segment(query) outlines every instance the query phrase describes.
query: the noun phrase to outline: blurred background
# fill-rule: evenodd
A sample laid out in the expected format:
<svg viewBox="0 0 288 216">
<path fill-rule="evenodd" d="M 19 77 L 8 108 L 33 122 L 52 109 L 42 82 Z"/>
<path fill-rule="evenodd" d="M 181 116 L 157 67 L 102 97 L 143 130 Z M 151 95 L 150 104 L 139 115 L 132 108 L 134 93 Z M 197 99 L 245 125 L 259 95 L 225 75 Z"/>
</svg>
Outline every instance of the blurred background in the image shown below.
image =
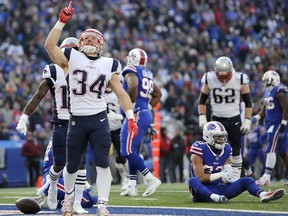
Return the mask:
<svg viewBox="0 0 288 216">
<path fill-rule="evenodd" d="M 168 182 L 185 181 L 189 175 L 189 153 L 190 145 L 201 137 L 198 126 L 197 103 L 201 85 L 201 78 L 205 72 L 212 70 L 216 59 L 223 55 L 230 57 L 236 70 L 246 73 L 250 78 L 250 84 L 254 105 L 254 114 L 258 112 L 261 105 L 263 90 L 261 79 L 264 72 L 270 69 L 276 70 L 280 74 L 282 83 L 288 84 L 288 60 L 287 56 L 288 42 L 287 36 L 288 30 L 288 0 L 181 0 L 89 0 L 81 1 L 73 0 L 74 15 L 64 28 L 60 42 L 68 36 L 78 37 L 80 32 L 88 28 L 95 28 L 103 33 L 106 43 L 103 55 L 119 59 L 124 67 L 126 54 L 133 48 L 138 47 L 144 49 L 147 53 L 149 58 L 147 67 L 154 72 L 157 84 L 161 87 L 162 95 L 160 107 L 161 119 L 161 127 L 167 128 L 167 135 L 171 141 L 180 134 L 181 138 L 174 147 L 171 143 L 170 149 L 165 157 L 168 161 L 172 161 L 169 151 L 176 148 L 175 152 L 182 152 L 176 157 L 181 157 L 185 167 L 176 169 L 176 180 L 171 173 L 170 165 L 165 170 Z M 44 47 L 44 42 L 50 30 L 56 22 L 61 8 L 68 5 L 68 1 L 48 0 L 0 0 L 0 187 L 28 186 L 28 176 L 24 166 L 24 160 L 19 152 L 26 138 L 15 129 L 23 109 L 36 90 L 42 79 L 42 71 L 45 65 L 52 63 Z M 41 160 L 51 135 L 51 96 L 48 94 L 36 111 L 30 117 L 29 129 L 33 132 L 34 139 L 42 148 Z M 147 159 L 147 164 L 151 158 L 151 150 L 148 155 L 143 153 Z M 182 177 L 181 168 L 184 173 Z"/>
</svg>

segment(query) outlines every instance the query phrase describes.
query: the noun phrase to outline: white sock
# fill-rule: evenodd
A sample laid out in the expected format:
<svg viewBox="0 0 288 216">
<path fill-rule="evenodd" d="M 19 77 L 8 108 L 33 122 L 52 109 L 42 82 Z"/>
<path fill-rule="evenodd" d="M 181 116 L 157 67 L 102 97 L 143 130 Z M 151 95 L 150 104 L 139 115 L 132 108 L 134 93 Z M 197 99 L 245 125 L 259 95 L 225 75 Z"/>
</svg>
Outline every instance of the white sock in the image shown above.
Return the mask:
<svg viewBox="0 0 288 216">
<path fill-rule="evenodd" d="M 240 155 L 234 156 L 232 156 L 231 161 L 231 165 L 233 169 L 233 172 L 237 174 L 237 179 L 239 179 L 241 175 L 242 163 L 243 162 L 241 154 Z"/>
<path fill-rule="evenodd" d="M 55 185 L 57 184 L 60 174 L 61 176 L 61 171 L 58 173 L 54 171 L 53 166 L 51 166 L 49 172 L 49 174 L 50 184 L 54 186 Z"/>
<path fill-rule="evenodd" d="M 266 156 L 266 161 L 265 165 L 266 169 L 267 167 L 271 169 L 274 169 L 276 162 L 276 153 L 267 153 Z M 265 169 L 265 173 L 270 174 L 271 176 L 272 171 L 270 170 Z"/>
<path fill-rule="evenodd" d="M 145 180 L 148 181 L 154 179 L 154 175 L 150 172 L 148 172 L 144 177 Z"/>
<path fill-rule="evenodd" d="M 96 166 L 97 176 L 96 183 L 98 191 L 98 199 L 100 204 L 102 200 L 103 201 L 107 203 L 109 198 L 110 191 L 112 179 L 112 174 L 111 176 L 110 168 L 109 167 L 105 168 L 103 168 Z"/>
<path fill-rule="evenodd" d="M 86 179 L 86 169 L 82 169 L 84 170 L 79 170 L 77 171 L 77 175 L 75 183 L 75 195 L 74 206 L 75 204 L 77 205 L 81 205 L 81 201 L 83 196 L 83 192 L 85 187 Z"/>
<path fill-rule="evenodd" d="M 71 174 L 67 172 L 67 170 L 66 165 L 63 170 L 63 174 L 64 182 L 65 193 L 68 194 L 72 193 L 74 190 L 75 182 L 77 174 L 77 172 Z"/>
</svg>

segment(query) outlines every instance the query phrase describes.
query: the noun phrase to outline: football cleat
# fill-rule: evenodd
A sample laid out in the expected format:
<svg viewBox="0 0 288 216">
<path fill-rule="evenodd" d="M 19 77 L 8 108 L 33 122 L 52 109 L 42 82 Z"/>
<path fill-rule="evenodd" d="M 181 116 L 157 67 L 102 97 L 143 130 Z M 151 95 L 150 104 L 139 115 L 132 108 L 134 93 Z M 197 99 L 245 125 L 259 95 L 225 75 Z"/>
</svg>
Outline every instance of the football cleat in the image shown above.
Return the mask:
<svg viewBox="0 0 288 216">
<path fill-rule="evenodd" d="M 63 214 L 61 215 L 66 216 L 72 216 L 73 214 L 73 209 L 74 197 L 74 193 L 70 194 L 72 195 L 66 195 L 65 193 L 65 199 L 64 197 L 63 205 L 61 209 L 61 210 Z"/>
<path fill-rule="evenodd" d="M 123 180 L 122 184 L 121 191 L 126 191 L 129 187 L 129 179 L 127 178 Z"/>
<path fill-rule="evenodd" d="M 73 212 L 77 214 L 88 214 L 89 212 L 83 208 L 80 204 L 74 204 L 73 207 Z"/>
<path fill-rule="evenodd" d="M 137 187 L 130 186 L 124 190 L 119 194 L 122 196 L 137 196 L 138 194 L 138 192 Z"/>
<path fill-rule="evenodd" d="M 147 181 L 148 185 L 147 189 L 145 191 L 142 195 L 143 196 L 149 196 L 153 194 L 161 184 L 161 182 L 158 178 L 154 177 L 153 179 Z"/>
<path fill-rule="evenodd" d="M 99 207 L 98 205 L 96 215 L 99 216 L 110 216 L 110 214 L 106 207 L 102 206 Z"/>
<path fill-rule="evenodd" d="M 265 203 L 279 199 L 285 194 L 285 189 L 281 189 L 283 188 L 279 189 L 269 192 L 265 192 L 267 193 L 261 197 L 260 200 L 261 202 Z"/>
<path fill-rule="evenodd" d="M 259 178 L 255 183 L 259 186 L 270 186 L 270 180 L 266 178 L 263 176 L 261 178 L 260 176 L 260 180 Z"/>
<path fill-rule="evenodd" d="M 211 200 L 216 203 L 227 203 L 228 202 L 228 198 L 227 198 L 223 195 L 214 194 L 214 196 L 211 196 Z"/>
</svg>

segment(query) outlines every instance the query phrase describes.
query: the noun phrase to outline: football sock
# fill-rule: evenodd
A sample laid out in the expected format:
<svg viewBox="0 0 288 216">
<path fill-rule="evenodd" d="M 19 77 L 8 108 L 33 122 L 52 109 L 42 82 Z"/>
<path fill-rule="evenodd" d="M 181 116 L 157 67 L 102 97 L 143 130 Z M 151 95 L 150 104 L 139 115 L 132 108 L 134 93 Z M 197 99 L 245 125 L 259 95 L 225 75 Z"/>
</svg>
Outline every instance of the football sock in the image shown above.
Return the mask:
<svg viewBox="0 0 288 216">
<path fill-rule="evenodd" d="M 103 202 L 108 202 L 110 191 L 112 179 L 112 174 L 111 176 L 110 168 L 109 167 L 105 168 L 102 168 L 98 166 L 96 166 L 97 176 L 96 183 L 98 191 L 98 200 Z"/>
<path fill-rule="evenodd" d="M 80 206 L 83 195 L 83 192 L 85 187 L 86 177 L 86 169 L 82 170 L 78 170 L 77 172 L 77 175 L 75 183 L 75 198 L 74 203 L 79 204 Z"/>
</svg>

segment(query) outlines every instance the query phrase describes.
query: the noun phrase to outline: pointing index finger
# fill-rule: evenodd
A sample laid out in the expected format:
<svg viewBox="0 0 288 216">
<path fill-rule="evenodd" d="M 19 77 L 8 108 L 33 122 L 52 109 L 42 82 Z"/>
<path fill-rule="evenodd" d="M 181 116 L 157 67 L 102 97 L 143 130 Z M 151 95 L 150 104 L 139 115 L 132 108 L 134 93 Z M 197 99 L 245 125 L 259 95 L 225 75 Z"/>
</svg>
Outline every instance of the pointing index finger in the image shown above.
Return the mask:
<svg viewBox="0 0 288 216">
<path fill-rule="evenodd" d="M 69 6 L 67 7 L 72 8 L 72 0 L 71 2 L 70 0 L 69 5 Z"/>
</svg>

